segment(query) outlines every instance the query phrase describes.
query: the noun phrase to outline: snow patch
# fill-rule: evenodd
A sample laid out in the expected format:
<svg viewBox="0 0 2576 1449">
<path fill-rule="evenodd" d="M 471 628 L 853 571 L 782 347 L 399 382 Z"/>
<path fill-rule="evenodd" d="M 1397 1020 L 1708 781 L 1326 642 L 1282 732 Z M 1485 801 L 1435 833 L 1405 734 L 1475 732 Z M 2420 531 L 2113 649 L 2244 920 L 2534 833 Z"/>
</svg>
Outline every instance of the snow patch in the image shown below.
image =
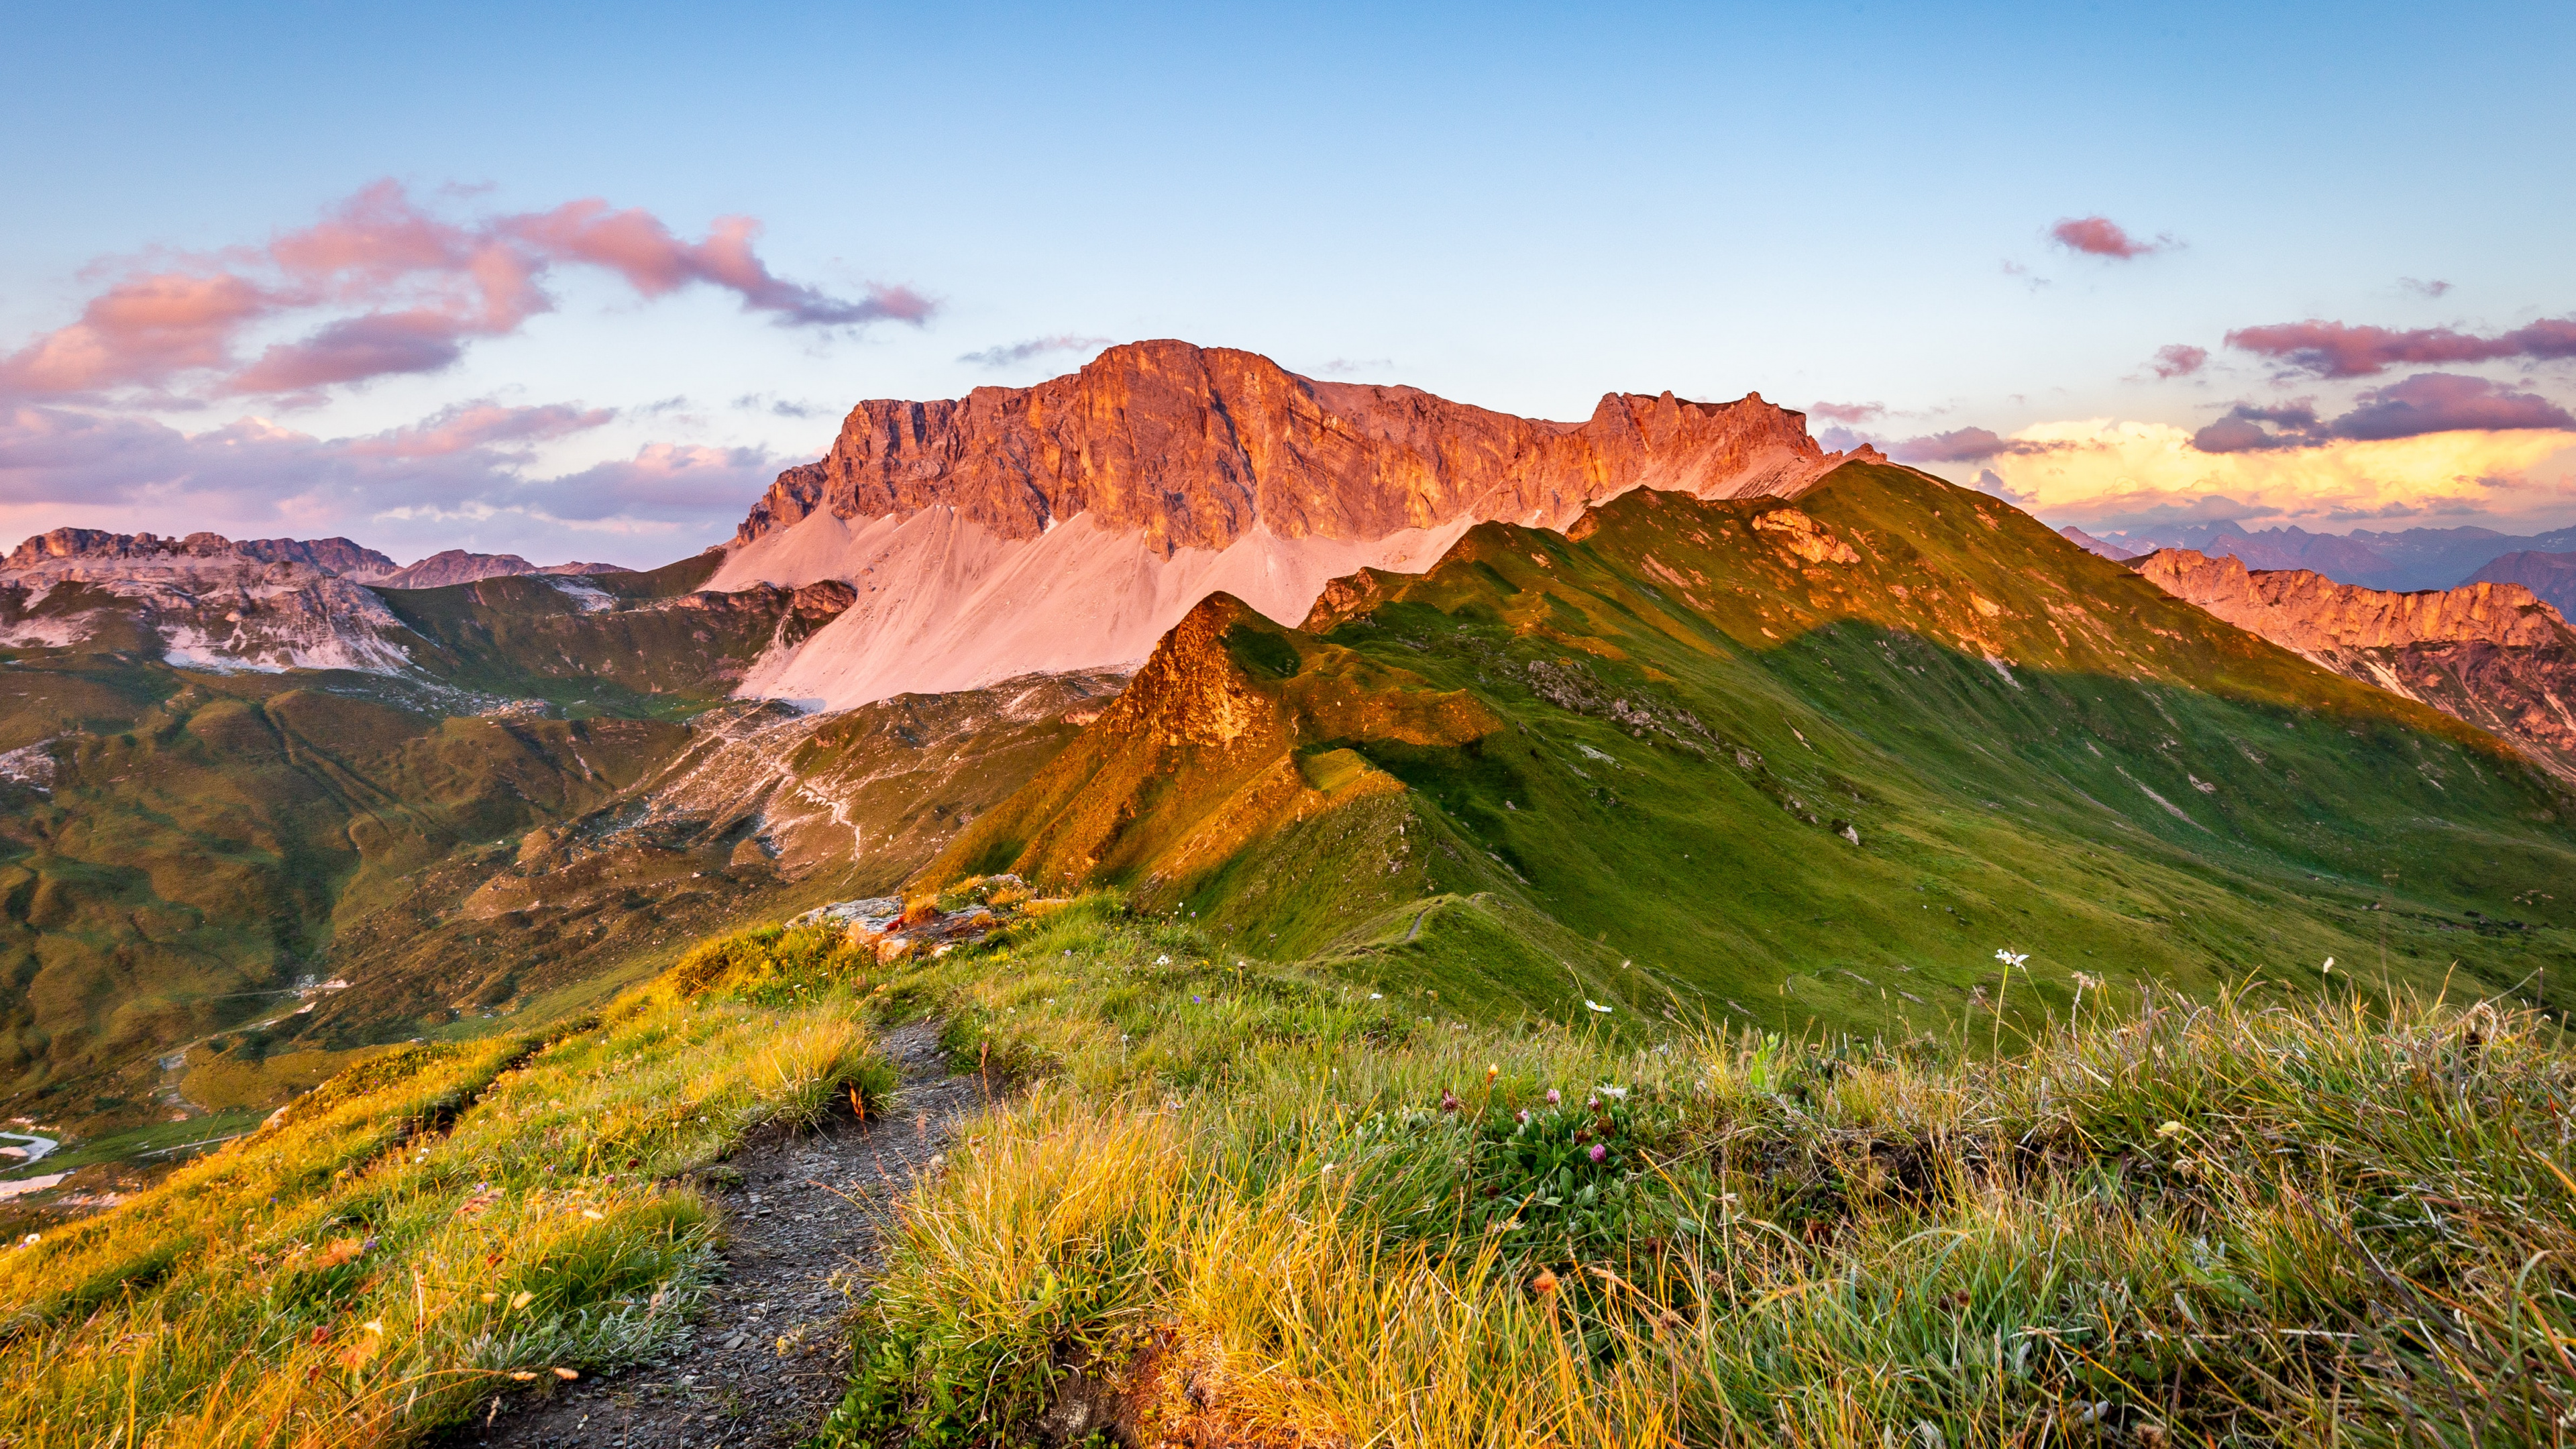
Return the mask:
<svg viewBox="0 0 2576 1449">
<path fill-rule="evenodd" d="M 57 777 L 58 765 L 50 750 L 51 740 L 0 753 L 0 781 L 6 781 L 49 794 Z"/>
<path fill-rule="evenodd" d="M 618 603 L 615 597 L 596 587 L 583 582 L 577 576 L 554 575 L 547 578 L 554 588 L 569 598 L 586 614 L 614 609 Z"/>
</svg>

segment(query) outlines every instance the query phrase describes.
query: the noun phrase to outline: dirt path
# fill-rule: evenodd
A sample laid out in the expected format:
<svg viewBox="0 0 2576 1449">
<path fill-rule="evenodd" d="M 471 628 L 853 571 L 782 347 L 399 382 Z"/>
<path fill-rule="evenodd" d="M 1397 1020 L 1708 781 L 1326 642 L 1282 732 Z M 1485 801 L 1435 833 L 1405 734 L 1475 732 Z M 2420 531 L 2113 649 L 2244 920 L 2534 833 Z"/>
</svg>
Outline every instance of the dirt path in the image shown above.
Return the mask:
<svg viewBox="0 0 2576 1449">
<path fill-rule="evenodd" d="M 893 1202 L 946 1144 L 959 1120 L 985 1101 L 978 1077 L 945 1074 L 933 1024 L 914 1024 L 888 1033 L 881 1045 L 903 1070 L 904 1082 L 889 1110 L 863 1127 L 844 1114 L 810 1135 L 769 1139 L 745 1147 L 728 1162 L 744 1179 L 716 1197 L 726 1213 L 725 1272 L 686 1338 L 660 1362 L 573 1384 L 543 1401 L 501 1405 L 497 1413 L 448 1437 L 448 1444 L 530 1449 L 791 1445 L 811 1434 L 842 1396 L 850 1366 L 841 1323 L 882 1264 L 880 1235 Z"/>
</svg>

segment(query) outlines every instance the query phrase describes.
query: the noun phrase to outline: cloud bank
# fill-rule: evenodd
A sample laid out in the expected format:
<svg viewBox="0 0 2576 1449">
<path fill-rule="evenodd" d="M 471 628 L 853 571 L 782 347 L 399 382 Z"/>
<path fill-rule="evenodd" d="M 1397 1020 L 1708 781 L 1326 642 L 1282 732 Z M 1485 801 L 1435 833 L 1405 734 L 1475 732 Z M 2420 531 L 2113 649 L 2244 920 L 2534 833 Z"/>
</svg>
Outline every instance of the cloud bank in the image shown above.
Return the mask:
<svg viewBox="0 0 2576 1449">
<path fill-rule="evenodd" d="M 312 225 L 281 234 L 262 246 L 180 254 L 124 265 L 74 320 L 0 357 L 0 399 L 72 401 L 129 400 L 167 405 L 192 399 L 262 396 L 312 400 L 319 390 L 385 376 L 436 372 L 456 362 L 473 339 L 508 335 L 555 305 L 544 281 L 559 266 L 604 270 L 648 300 L 700 284 L 733 292 L 745 309 L 792 327 L 849 327 L 887 320 L 921 324 L 935 305 L 907 286 L 873 285 L 862 299 L 839 298 L 775 275 L 754 250 L 761 224 L 749 217 L 720 218 L 701 241 L 685 242 L 649 212 L 584 198 L 544 211 L 456 220 L 421 205 L 398 183 L 384 180 L 357 193 Z M 259 334 L 301 324 L 300 334 L 261 343 Z"/>
<path fill-rule="evenodd" d="M 448 547 L 503 547 L 532 556 L 601 558 L 642 567 L 667 562 L 727 533 L 782 464 L 762 450 L 651 443 L 627 457 L 552 476 L 529 476 L 534 448 L 608 424 L 615 412 L 569 405 L 516 408 L 485 400 L 458 404 L 410 425 L 359 437 L 323 438 L 252 417 L 192 434 L 149 420 L 39 405 L 0 406 L 0 537 L 11 538 L 67 524 L 183 533 L 205 528 L 241 536 L 349 536 L 407 559 Z"/>
<path fill-rule="evenodd" d="M 2377 375 L 2394 366 L 2459 364 L 2501 360 L 2549 361 L 2576 358 L 2576 317 L 2543 320 L 2501 333 L 2481 335 L 2445 327 L 2403 330 L 2314 319 L 2240 329 L 2226 333 L 2226 345 L 2273 359 L 2286 369 L 2325 378 L 2353 378 Z"/>
<path fill-rule="evenodd" d="M 2331 438 L 2309 446 L 2211 452 L 2197 445 L 2193 431 L 2174 425 L 2093 419 L 2050 423 L 2024 429 L 2008 441 L 2032 446 L 1998 453 L 1986 462 L 1977 486 L 2014 500 L 2053 524 L 2075 524 L 2088 530 L 2148 528 L 2200 521 L 2270 519 L 2335 532 L 2381 518 L 2557 527 L 2576 506 L 2576 435 L 2552 429 L 2444 430 L 2380 438 Z M 2304 404 L 2292 404 L 2254 421 L 2297 424 Z"/>
<path fill-rule="evenodd" d="M 2192 436 L 2194 448 L 2215 454 L 2321 447 L 2338 440 L 2384 440 L 2466 430 L 2576 429 L 2576 417 L 2549 399 L 2474 376 L 2437 372 L 2417 374 L 2396 383 L 2359 393 L 2351 410 L 2326 420 L 2309 400 L 2270 406 L 2242 404 Z"/>
</svg>

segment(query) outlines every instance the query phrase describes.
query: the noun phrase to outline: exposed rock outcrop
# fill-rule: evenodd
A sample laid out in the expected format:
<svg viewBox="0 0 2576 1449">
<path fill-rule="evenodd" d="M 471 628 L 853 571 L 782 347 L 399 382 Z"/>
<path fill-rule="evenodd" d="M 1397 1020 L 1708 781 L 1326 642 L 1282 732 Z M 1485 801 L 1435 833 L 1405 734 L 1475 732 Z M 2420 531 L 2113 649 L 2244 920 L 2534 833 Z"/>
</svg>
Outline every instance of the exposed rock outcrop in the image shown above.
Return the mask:
<svg viewBox="0 0 2576 1449">
<path fill-rule="evenodd" d="M 2476 642 L 2513 646 L 2576 643 L 2565 619 L 2526 588 L 2516 584 L 2476 583 L 2452 589 L 2396 593 L 2343 584 L 2309 570 L 2249 571 L 2237 557 L 2211 558 L 2190 550 L 2166 549 L 2147 556 L 2134 565 L 2143 577 L 2222 618 L 2305 654 L 2341 649 L 2403 648 L 2414 644 Z"/>
<path fill-rule="evenodd" d="M 68 647 L 100 636 L 133 633 L 157 641 L 166 660 L 174 665 L 221 670 L 344 669 L 382 673 L 400 670 L 409 662 L 409 631 L 371 591 L 324 568 L 292 558 L 262 558 L 262 549 L 203 533 L 174 541 L 148 535 L 106 535 L 84 530 L 59 530 L 23 544 L 0 575 L 0 647 Z"/>
<path fill-rule="evenodd" d="M 2342 584 L 2308 570 L 2250 571 L 2235 557 L 2211 558 L 2189 550 L 2163 549 L 2131 563 L 2142 577 L 2223 619 L 2350 677 L 2416 699 L 2518 743 L 2538 764 L 2576 781 L 2576 630 L 2549 604 L 2518 583 L 2481 581 L 2451 589 L 2395 593 Z"/>
<path fill-rule="evenodd" d="M 1413 388 L 1323 382 L 1301 377 L 1254 353 L 1153 340 L 1111 348 L 1076 373 L 1025 389 L 983 388 L 951 402 L 862 401 L 849 415 L 829 456 L 783 474 L 742 524 L 736 541 L 748 544 L 823 510 L 847 520 L 946 506 L 1003 540 L 1028 540 L 1081 513 L 1116 531 L 1139 531 L 1160 554 L 1183 548 L 1223 550 L 1263 523 L 1280 538 L 1372 539 L 1465 516 L 1562 525 L 1587 505 L 1637 485 L 1714 496 L 1794 492 L 1842 460 L 1809 439 L 1802 416 L 1752 396 L 1724 405 L 1614 392 L 1581 424 L 1537 421 L 1447 401 Z"/>
</svg>

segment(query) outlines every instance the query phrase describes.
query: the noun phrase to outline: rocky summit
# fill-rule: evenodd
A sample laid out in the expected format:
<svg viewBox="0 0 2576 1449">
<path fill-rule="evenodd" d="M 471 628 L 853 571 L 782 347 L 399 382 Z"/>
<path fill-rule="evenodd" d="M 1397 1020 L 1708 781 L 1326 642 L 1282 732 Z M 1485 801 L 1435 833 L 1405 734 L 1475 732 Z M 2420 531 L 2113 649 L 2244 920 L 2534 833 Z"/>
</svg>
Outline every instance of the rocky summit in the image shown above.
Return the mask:
<svg viewBox="0 0 2576 1449">
<path fill-rule="evenodd" d="M 1821 449 L 1799 415 L 1753 395 L 1725 404 L 1612 392 L 1581 423 L 1538 421 L 1448 401 L 1417 389 L 1316 381 L 1249 352 L 1156 340 L 1111 348 L 1076 373 L 1025 389 L 982 388 L 957 401 L 860 403 L 825 459 L 785 471 L 743 522 L 715 589 L 842 578 L 860 590 L 857 607 L 792 657 L 783 652 L 753 672 L 745 691 L 845 707 L 898 693 L 977 687 L 1030 671 L 1135 666 L 1199 598 L 1226 591 L 1275 621 L 1300 619 L 1328 580 L 1362 569 L 1427 570 L 1465 528 L 1488 519 L 1563 528 L 1591 505 L 1642 486 L 1709 498 L 1795 494 L 1854 456 Z"/>
<path fill-rule="evenodd" d="M 2216 616 L 2350 677 L 2425 702 L 2521 744 L 2543 766 L 2576 779 L 2576 633 L 2558 610 L 2520 583 L 2480 581 L 2449 589 L 2392 592 L 2344 584 L 2308 569 L 2250 570 L 2234 556 L 2208 557 L 2192 550 L 2164 549 L 2132 561 L 2140 575 Z"/>
</svg>

